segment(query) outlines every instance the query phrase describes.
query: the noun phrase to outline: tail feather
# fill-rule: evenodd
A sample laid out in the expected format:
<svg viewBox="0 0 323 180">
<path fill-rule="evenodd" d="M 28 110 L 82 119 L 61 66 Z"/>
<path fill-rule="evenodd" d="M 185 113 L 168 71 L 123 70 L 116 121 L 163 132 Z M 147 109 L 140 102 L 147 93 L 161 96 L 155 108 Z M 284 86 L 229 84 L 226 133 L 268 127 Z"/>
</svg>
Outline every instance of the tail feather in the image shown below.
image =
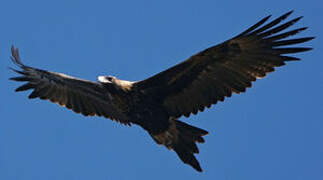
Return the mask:
<svg viewBox="0 0 323 180">
<path fill-rule="evenodd" d="M 187 150 L 188 148 L 184 146 L 180 145 L 175 145 L 174 150 L 179 157 L 185 164 L 189 164 L 190 165 L 195 169 L 200 172 L 202 172 L 202 170 L 199 163 L 192 152 L 190 152 Z"/>
<path fill-rule="evenodd" d="M 205 142 L 202 136 L 206 135 L 209 133 L 208 132 L 202 129 L 195 127 L 192 126 L 180 121 L 174 119 L 170 119 L 170 125 L 167 131 L 164 132 L 156 135 L 152 135 L 153 139 L 159 144 L 163 144 L 164 145 L 169 149 L 173 149 L 182 161 L 186 164 L 188 164 L 198 171 L 202 173 L 202 170 L 199 163 L 195 157 L 194 155 L 195 153 L 199 153 L 199 150 L 196 144 L 197 143 L 201 143 Z"/>
<path fill-rule="evenodd" d="M 196 144 L 196 142 L 201 143 L 205 142 L 202 136 L 206 135 L 209 133 L 208 132 L 202 129 L 195 127 L 194 127 L 183 122 L 179 121 L 176 120 L 175 122 L 177 130 L 178 130 L 178 141 L 172 145 L 174 150 L 182 161 L 186 164 L 190 165 L 195 169 L 200 172 L 202 172 L 202 170 L 199 163 L 196 158 L 195 159 L 194 153 L 199 153 L 199 150 Z"/>
<path fill-rule="evenodd" d="M 200 143 L 204 143 L 205 141 L 203 137 L 200 137 L 208 134 L 208 132 L 202 129 L 192 126 L 180 121 L 176 120 L 176 127 L 181 134 L 186 137 L 191 138 L 193 138 L 195 142 L 196 141 Z"/>
</svg>

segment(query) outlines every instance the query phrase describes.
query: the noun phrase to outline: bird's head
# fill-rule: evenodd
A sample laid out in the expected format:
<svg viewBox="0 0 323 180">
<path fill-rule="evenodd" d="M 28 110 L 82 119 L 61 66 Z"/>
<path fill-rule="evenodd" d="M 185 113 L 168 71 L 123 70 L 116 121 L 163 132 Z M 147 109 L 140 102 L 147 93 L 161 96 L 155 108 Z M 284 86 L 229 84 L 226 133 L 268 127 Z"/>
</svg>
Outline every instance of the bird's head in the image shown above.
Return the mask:
<svg viewBox="0 0 323 180">
<path fill-rule="evenodd" d="M 113 83 L 114 84 L 118 79 L 116 77 L 112 76 L 98 76 L 98 82 L 103 83 Z"/>
<path fill-rule="evenodd" d="M 100 83 L 105 85 L 106 87 L 110 87 L 110 88 L 112 87 L 119 90 L 121 89 L 125 91 L 129 91 L 131 89 L 132 85 L 134 82 L 123 80 L 121 80 L 113 76 L 98 76 L 98 82 L 100 82 Z"/>
</svg>

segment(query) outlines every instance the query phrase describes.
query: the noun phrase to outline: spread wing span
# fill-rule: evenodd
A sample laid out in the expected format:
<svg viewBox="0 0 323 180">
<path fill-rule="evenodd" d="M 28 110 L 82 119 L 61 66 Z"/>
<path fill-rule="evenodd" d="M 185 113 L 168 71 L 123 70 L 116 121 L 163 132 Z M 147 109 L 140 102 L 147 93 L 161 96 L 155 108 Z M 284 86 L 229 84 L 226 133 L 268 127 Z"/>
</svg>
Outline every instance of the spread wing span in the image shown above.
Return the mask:
<svg viewBox="0 0 323 180">
<path fill-rule="evenodd" d="M 33 89 L 32 93 L 29 96 L 29 98 L 39 98 L 51 101 L 72 110 L 77 113 L 80 113 L 86 116 L 91 116 L 95 115 L 99 116 L 103 116 L 110 119 L 118 121 L 124 124 L 131 125 L 127 119 L 112 102 L 113 97 L 101 84 L 76 78 L 60 73 L 46 71 L 27 66 L 22 63 L 20 59 L 18 49 L 15 49 L 13 45 L 11 48 L 12 55 L 11 59 L 16 65 L 22 69 L 22 71 L 13 69 L 12 70 L 23 76 L 11 78 L 9 79 L 16 81 L 25 81 L 27 83 L 17 88 L 16 91 L 23 91 Z"/>
<path fill-rule="evenodd" d="M 179 117 L 183 115 L 188 116 L 192 113 L 196 114 L 199 111 L 203 111 L 205 107 L 209 107 L 219 101 L 224 101 L 225 97 L 230 97 L 232 92 L 237 93 L 245 92 L 246 88 L 251 87 L 253 82 L 258 78 L 262 78 L 268 73 L 274 71 L 275 67 L 285 65 L 286 61 L 301 60 L 298 58 L 284 55 L 286 54 L 297 53 L 310 50 L 312 48 L 296 47 L 288 47 L 288 45 L 293 45 L 305 42 L 315 38 L 310 37 L 290 39 L 286 40 L 286 38 L 296 34 L 308 28 L 305 27 L 288 31 L 284 31 L 302 18 L 302 16 L 291 20 L 283 24 L 280 23 L 292 13 L 291 11 L 264 25 L 263 25 L 270 17 L 269 15 L 239 35 L 218 45 L 209 48 L 191 57 L 185 61 L 173 67 L 147 79 L 136 83 L 136 87 L 147 94 L 158 97 L 170 116 Z"/>
</svg>

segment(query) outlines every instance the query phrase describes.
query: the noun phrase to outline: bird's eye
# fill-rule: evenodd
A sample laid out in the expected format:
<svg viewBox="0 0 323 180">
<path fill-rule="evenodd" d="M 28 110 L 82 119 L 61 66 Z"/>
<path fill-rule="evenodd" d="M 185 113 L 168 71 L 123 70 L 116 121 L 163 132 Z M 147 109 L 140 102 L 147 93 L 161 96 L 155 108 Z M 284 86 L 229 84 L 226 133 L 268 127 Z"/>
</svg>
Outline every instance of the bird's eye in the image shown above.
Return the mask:
<svg viewBox="0 0 323 180">
<path fill-rule="evenodd" d="M 108 77 L 105 78 L 109 81 L 112 81 L 113 78 L 108 76 Z"/>
</svg>

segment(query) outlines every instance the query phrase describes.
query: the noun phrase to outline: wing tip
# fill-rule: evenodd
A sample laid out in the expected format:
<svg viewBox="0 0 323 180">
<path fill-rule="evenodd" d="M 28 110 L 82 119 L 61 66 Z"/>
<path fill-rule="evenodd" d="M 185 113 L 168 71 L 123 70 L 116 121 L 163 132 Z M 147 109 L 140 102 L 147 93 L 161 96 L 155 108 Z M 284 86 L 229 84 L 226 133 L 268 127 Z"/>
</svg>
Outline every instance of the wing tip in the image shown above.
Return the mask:
<svg viewBox="0 0 323 180">
<path fill-rule="evenodd" d="M 250 27 L 235 37 L 240 37 L 246 35 L 254 30 L 265 23 L 272 15 L 269 15 L 263 18 L 255 24 Z"/>
<path fill-rule="evenodd" d="M 311 36 L 306 38 L 309 39 L 306 41 L 309 41 L 317 38 L 315 36 Z"/>
<path fill-rule="evenodd" d="M 9 69 L 16 73 L 23 75 L 27 75 L 27 73 L 23 71 L 20 71 L 16 69 L 9 67 L 7 68 Z"/>
<path fill-rule="evenodd" d="M 14 64 L 20 67 L 24 67 L 24 65 L 21 60 L 19 53 L 19 49 L 17 47 L 16 49 L 14 45 L 12 45 L 11 48 L 11 56 L 10 58 Z"/>
<path fill-rule="evenodd" d="M 286 15 L 282 15 L 288 17 L 290 15 L 295 11 L 293 9 L 291 10 L 286 13 L 284 14 Z"/>
<path fill-rule="evenodd" d="M 267 16 L 262 19 L 264 22 L 268 20 L 268 19 L 272 17 L 271 13 L 270 15 Z"/>
</svg>

